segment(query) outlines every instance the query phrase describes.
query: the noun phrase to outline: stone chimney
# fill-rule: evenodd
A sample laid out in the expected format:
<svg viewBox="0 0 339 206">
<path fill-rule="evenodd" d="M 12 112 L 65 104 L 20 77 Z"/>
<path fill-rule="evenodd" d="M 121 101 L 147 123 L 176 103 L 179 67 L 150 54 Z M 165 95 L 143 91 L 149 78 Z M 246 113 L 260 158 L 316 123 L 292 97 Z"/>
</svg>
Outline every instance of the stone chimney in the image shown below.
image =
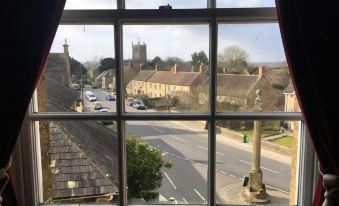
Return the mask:
<svg viewBox="0 0 339 206">
<path fill-rule="evenodd" d="M 199 67 L 199 72 L 205 74 L 206 73 L 206 69 L 205 71 L 206 67 L 204 63 L 201 63 Z"/>
<path fill-rule="evenodd" d="M 263 77 L 264 75 L 264 68 L 266 67 L 262 66 L 259 66 L 258 71 L 258 77 L 259 79 Z"/>
<path fill-rule="evenodd" d="M 174 64 L 173 69 L 173 73 L 176 74 L 177 73 L 177 69 L 178 65 L 176 64 Z"/>
<path fill-rule="evenodd" d="M 66 64 L 66 71 L 67 85 L 65 86 L 71 87 L 72 85 L 71 77 L 70 66 L 69 52 L 68 49 L 69 45 L 67 43 L 67 39 L 65 39 L 65 44 L 63 45 L 64 49 L 64 56 Z"/>
<path fill-rule="evenodd" d="M 158 70 L 158 66 L 159 68 L 158 64 L 155 64 L 155 70 L 157 73 Z"/>
</svg>

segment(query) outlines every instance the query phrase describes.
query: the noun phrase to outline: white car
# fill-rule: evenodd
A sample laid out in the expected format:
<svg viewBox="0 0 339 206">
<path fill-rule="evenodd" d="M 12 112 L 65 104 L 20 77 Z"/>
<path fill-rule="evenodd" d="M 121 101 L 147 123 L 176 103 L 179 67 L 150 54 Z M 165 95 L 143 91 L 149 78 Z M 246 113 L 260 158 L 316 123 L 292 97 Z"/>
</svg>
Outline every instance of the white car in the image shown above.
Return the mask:
<svg viewBox="0 0 339 206">
<path fill-rule="evenodd" d="M 93 106 L 93 110 L 97 110 L 102 109 L 102 105 L 101 102 L 97 101 L 95 102 L 94 102 L 92 106 Z"/>
<path fill-rule="evenodd" d="M 96 96 L 94 94 L 90 94 L 88 97 L 88 99 L 90 102 L 95 101 L 97 100 Z"/>
</svg>

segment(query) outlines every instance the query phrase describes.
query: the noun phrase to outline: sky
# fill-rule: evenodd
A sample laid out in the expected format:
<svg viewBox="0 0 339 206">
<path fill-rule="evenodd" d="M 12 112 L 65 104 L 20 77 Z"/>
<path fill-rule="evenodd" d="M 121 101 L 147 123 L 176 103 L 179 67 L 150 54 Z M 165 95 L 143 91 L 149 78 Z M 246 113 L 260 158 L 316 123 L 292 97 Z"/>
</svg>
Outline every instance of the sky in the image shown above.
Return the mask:
<svg viewBox="0 0 339 206">
<path fill-rule="evenodd" d="M 191 61 L 191 54 L 194 52 L 205 51 L 208 57 L 209 49 L 209 37 L 208 24 L 203 25 L 127 25 L 123 26 L 123 55 L 124 59 L 129 59 L 132 55 L 132 41 L 135 45 L 139 41 L 147 45 L 147 58 L 151 60 L 157 55 L 164 59 L 175 56 L 187 61 Z M 248 62 L 269 62 L 284 61 L 285 59 L 278 23 L 270 23 L 268 24 L 220 24 L 218 30 L 218 53 L 222 52 L 224 48 L 235 45 L 246 51 L 249 56 Z M 51 52 L 63 52 L 63 45 L 66 39 L 69 46 L 70 56 L 82 62 L 89 61 L 106 57 L 114 57 L 114 30 L 112 25 L 60 25 L 56 34 L 51 50 Z M 156 8 L 160 5 L 165 5 L 168 3 L 175 8 L 201 8 L 206 7 L 205 1 L 201 0 L 126 0 L 126 8 Z M 64 9 L 90 9 L 88 8 L 102 9 L 115 8 L 114 3 L 110 0 L 68 0 Z M 220 7 L 265 7 L 274 6 L 273 0 L 218 0 L 216 4 Z"/>
</svg>

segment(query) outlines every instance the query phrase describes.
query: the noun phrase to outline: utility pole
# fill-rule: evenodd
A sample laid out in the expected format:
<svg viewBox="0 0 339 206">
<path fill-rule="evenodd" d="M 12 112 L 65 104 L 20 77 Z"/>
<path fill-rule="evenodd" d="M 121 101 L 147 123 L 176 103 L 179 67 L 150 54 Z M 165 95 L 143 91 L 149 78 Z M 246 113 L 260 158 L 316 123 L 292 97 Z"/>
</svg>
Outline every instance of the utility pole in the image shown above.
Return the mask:
<svg viewBox="0 0 339 206">
<path fill-rule="evenodd" d="M 79 66 L 80 71 L 79 69 L 80 75 L 80 81 L 81 85 L 80 83 L 81 89 L 81 94 L 82 104 L 82 108 L 84 108 L 84 100 L 83 87 L 84 87 L 83 82 L 83 78 L 82 74 L 81 63 Z"/>
<path fill-rule="evenodd" d="M 253 138 L 253 146 L 252 161 L 252 165 L 249 176 L 249 181 L 246 186 L 244 192 L 243 190 L 243 195 L 244 199 L 250 203 L 266 203 L 270 202 L 271 198 L 266 192 L 265 184 L 263 184 L 263 174 L 261 170 L 260 164 L 261 152 L 261 121 L 256 120 L 254 121 Z M 259 88 L 256 92 L 257 96 L 255 100 L 255 104 L 254 109 L 255 112 L 262 112 L 262 101 L 260 97 L 261 91 Z"/>
</svg>

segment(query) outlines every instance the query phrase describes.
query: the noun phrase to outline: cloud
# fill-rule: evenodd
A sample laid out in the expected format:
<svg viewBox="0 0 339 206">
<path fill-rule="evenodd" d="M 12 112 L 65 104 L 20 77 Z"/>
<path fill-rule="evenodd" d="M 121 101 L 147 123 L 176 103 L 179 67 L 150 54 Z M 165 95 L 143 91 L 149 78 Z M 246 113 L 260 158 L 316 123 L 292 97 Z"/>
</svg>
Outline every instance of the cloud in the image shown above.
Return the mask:
<svg viewBox="0 0 339 206">
<path fill-rule="evenodd" d="M 203 50 L 208 56 L 209 52 L 209 25 L 125 25 L 123 28 L 123 55 L 124 59 L 132 58 L 132 42 L 137 43 L 138 38 L 147 45 L 147 53 L 148 59 L 153 59 L 156 55 L 164 59 L 170 56 L 175 56 L 187 61 L 191 60 L 191 53 Z M 278 61 L 285 60 L 278 24 L 222 24 L 219 26 L 218 49 L 220 53 L 226 46 L 237 45 L 249 52 L 249 62 Z M 113 25 L 61 25 L 58 29 L 54 42 L 52 46 L 51 52 L 62 52 L 65 38 L 68 40 L 70 55 L 78 60 L 83 62 L 94 59 L 96 57 L 114 57 L 114 36 Z M 126 0 L 126 4 L 127 8 L 158 8 L 159 5 L 171 4 L 175 8 L 205 8 L 208 3 L 204 0 Z M 99 9 L 108 9 L 117 4 L 112 0 L 102 0 L 98 1 L 88 0 L 68 0 L 66 4 L 66 8 L 71 9 L 84 9 L 88 8 Z M 274 0 L 218 0 L 217 2 L 219 7 L 244 7 L 267 6 L 274 6 Z"/>
</svg>

